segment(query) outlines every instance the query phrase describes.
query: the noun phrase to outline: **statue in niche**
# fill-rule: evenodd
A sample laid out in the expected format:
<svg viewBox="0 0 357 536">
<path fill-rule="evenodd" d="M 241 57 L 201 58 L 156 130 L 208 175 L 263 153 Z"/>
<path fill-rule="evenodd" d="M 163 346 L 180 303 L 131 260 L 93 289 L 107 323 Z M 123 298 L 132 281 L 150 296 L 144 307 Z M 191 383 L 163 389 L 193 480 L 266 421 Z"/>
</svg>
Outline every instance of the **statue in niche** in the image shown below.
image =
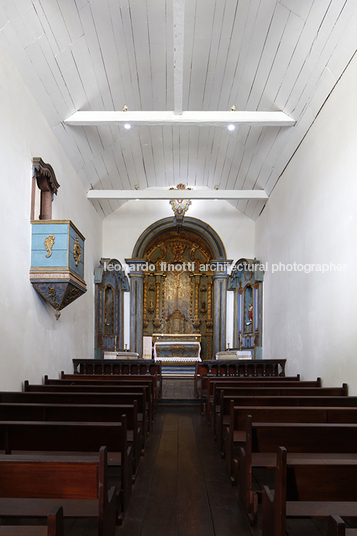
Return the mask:
<svg viewBox="0 0 357 536">
<path fill-rule="evenodd" d="M 252 331 L 253 323 L 253 304 L 252 301 L 248 309 L 248 320 L 246 323 L 246 327 L 247 331 Z"/>
<path fill-rule="evenodd" d="M 104 334 L 110 334 L 114 333 L 114 294 L 113 289 L 110 285 L 106 285 L 104 293 Z"/>
<path fill-rule="evenodd" d="M 154 313 L 154 307 L 153 298 L 150 298 L 148 310 L 149 313 L 152 314 Z"/>
<path fill-rule="evenodd" d="M 200 312 L 202 316 L 206 314 L 207 310 L 206 309 L 206 303 L 203 299 L 203 301 L 201 301 L 201 307 Z"/>
</svg>

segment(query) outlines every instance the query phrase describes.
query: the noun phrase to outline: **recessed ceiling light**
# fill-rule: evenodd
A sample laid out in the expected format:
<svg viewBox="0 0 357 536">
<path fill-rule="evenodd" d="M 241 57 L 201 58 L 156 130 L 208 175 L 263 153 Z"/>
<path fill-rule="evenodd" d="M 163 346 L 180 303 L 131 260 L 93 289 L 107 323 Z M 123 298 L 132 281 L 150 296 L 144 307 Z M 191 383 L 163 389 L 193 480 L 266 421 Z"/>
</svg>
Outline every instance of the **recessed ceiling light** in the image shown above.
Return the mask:
<svg viewBox="0 0 357 536">
<path fill-rule="evenodd" d="M 128 124 L 124 124 L 124 128 L 128 130 L 131 129 L 131 125 L 127 123 Z"/>
<path fill-rule="evenodd" d="M 231 124 L 228 125 L 228 130 L 231 131 L 235 130 L 235 125 Z"/>
</svg>

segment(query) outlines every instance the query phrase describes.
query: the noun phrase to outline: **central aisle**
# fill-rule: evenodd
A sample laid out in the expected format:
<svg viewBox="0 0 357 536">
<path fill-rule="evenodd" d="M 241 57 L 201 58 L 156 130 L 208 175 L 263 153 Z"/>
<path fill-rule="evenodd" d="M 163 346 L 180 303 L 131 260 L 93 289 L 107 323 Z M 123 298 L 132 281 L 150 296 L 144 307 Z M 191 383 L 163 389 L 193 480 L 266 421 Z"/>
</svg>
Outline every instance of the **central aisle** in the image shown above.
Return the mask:
<svg viewBox="0 0 357 536">
<path fill-rule="evenodd" d="M 153 429 L 150 435 L 137 479 L 133 489 L 132 498 L 122 526 L 117 530 L 117 534 L 123 536 L 250 536 L 250 531 L 240 508 L 236 489 L 231 484 L 213 440 L 212 432 L 200 414 L 199 406 L 193 398 L 193 380 L 164 380 L 163 398 L 159 406 Z M 183 402 L 183 395 L 190 388 L 191 400 L 185 400 L 184 404 L 175 404 L 175 398 Z"/>
</svg>

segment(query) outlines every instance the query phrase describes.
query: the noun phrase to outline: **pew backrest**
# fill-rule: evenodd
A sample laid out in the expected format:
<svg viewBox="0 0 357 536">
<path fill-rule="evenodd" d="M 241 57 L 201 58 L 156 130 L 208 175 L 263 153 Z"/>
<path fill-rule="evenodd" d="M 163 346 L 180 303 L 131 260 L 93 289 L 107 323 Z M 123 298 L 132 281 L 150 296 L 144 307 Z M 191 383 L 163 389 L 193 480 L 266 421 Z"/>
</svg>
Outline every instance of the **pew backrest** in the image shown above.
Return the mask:
<svg viewBox="0 0 357 536">
<path fill-rule="evenodd" d="M 280 446 L 277 450 L 277 465 L 275 475 L 275 485 L 274 498 L 268 487 L 264 485 L 263 504 L 263 536 L 284 536 L 286 532 L 286 517 L 328 517 L 331 512 L 347 515 L 351 513 L 352 517 L 357 517 L 356 509 L 357 505 L 357 460 L 328 460 L 322 454 L 320 459 L 308 460 L 297 459 L 287 460 L 287 449 Z"/>
<path fill-rule="evenodd" d="M 102 422 L 104 423 L 48 421 L 0 421 L 0 450 L 7 454 L 19 454 L 24 452 L 41 453 L 59 452 L 66 453 L 93 453 L 98 451 L 102 445 L 106 446 L 109 458 L 113 460 L 111 464 L 120 466 L 120 483 L 116 486 L 121 492 L 121 502 L 125 510 L 129 502 L 131 494 L 133 459 L 133 453 L 127 442 L 127 429 L 126 416 L 124 415 L 121 423 Z"/>
<path fill-rule="evenodd" d="M 105 447 L 101 447 L 99 454 L 88 457 L 69 456 L 0 456 L 0 517 L 6 516 L 11 509 L 17 512 L 16 516 L 30 516 L 41 517 L 48 514 L 46 510 L 52 499 L 65 504 L 64 511 L 65 517 L 74 513 L 79 517 L 86 517 L 94 512 L 98 520 L 98 536 L 114 536 L 116 519 L 116 490 L 114 486 L 108 491 L 107 456 L 107 451 Z M 87 506 L 85 515 L 83 511 L 85 502 Z"/>
</svg>

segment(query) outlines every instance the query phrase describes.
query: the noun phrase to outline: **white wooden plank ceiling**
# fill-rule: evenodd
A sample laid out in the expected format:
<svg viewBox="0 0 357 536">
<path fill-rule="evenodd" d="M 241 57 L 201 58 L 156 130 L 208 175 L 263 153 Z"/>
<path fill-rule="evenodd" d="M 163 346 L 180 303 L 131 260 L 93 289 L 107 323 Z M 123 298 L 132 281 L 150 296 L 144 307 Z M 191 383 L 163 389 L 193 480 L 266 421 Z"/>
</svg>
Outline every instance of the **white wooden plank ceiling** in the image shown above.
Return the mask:
<svg viewBox="0 0 357 536">
<path fill-rule="evenodd" d="M 356 51 L 357 0 L 164 0 L 0 0 L 0 39 L 72 163 L 101 216 L 110 215 L 138 186 L 141 197 L 152 197 L 147 188 L 166 189 L 182 182 L 203 192 L 219 188 L 216 197 L 229 198 L 231 203 L 254 220 L 258 217 L 276 183 L 346 67 Z M 240 121 L 239 112 L 281 112 L 293 121 L 294 126 Z M 74 126 L 65 121 L 78 112 L 115 112 L 116 119 Z M 237 127 L 232 131 L 227 130 L 227 120 L 214 120 L 230 113 Z M 117 120 L 125 114 L 132 128 L 127 131 L 122 120 Z M 186 123 L 195 111 L 200 119 Z M 93 190 L 104 190 L 96 198 Z M 157 118 L 169 117 L 170 121 L 162 122 Z M 238 112 L 229 111 L 234 104 Z M 129 112 L 121 112 L 125 104 Z"/>
</svg>

